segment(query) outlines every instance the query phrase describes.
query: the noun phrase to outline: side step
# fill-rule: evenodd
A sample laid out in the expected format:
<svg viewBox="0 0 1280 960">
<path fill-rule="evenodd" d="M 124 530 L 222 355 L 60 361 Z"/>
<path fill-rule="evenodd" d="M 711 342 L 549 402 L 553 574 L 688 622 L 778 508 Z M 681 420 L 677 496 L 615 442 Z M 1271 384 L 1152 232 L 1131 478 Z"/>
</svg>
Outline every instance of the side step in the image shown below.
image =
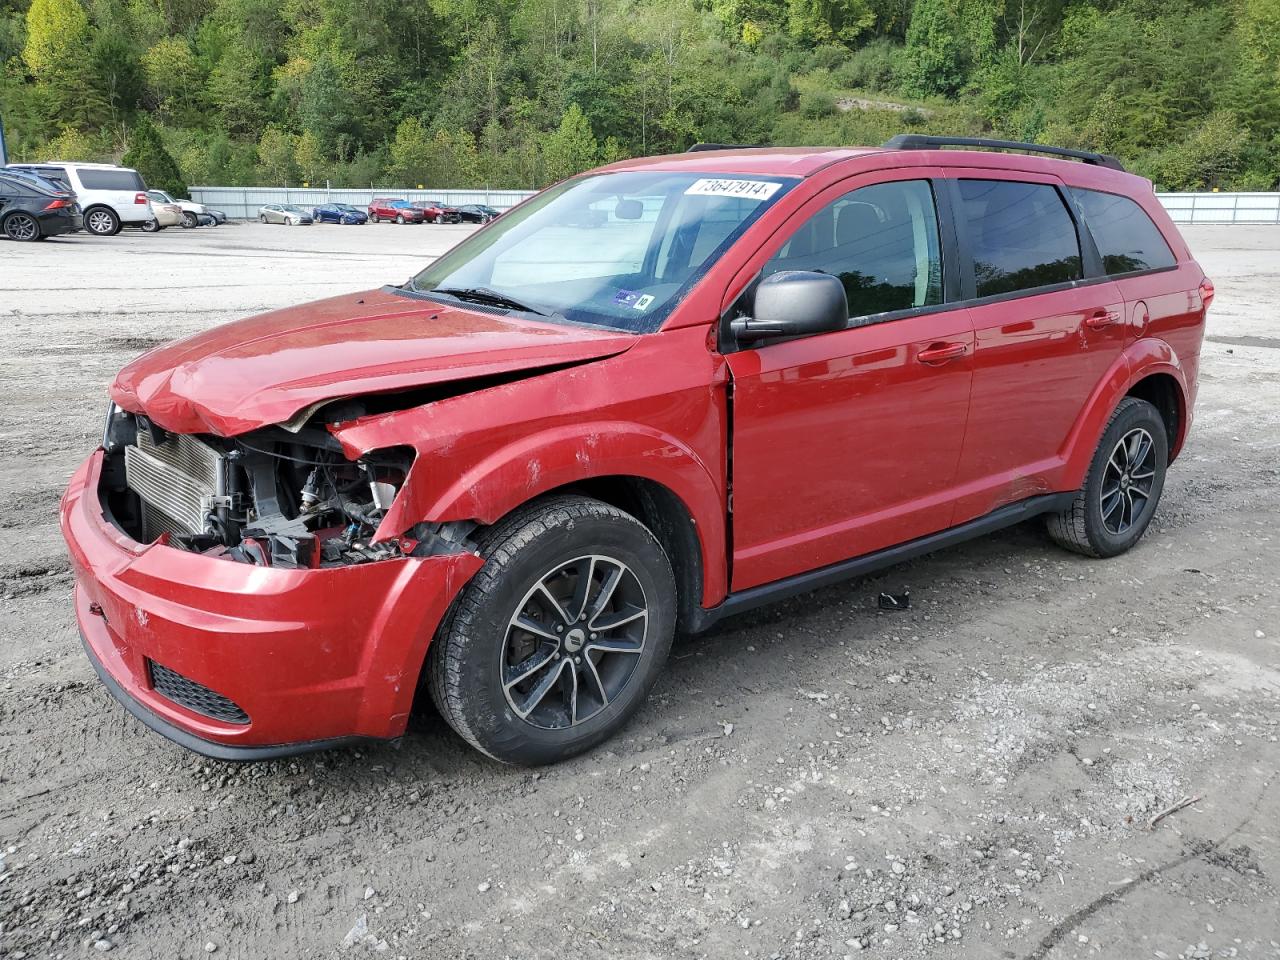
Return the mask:
<svg viewBox="0 0 1280 960">
<path fill-rule="evenodd" d="M 703 632 L 724 618 L 873 572 L 944 548 L 1012 526 L 1038 515 L 1065 510 L 1074 502 L 1076 492 L 1037 496 L 1002 507 L 988 514 L 960 525 L 901 544 L 777 581 L 730 594 L 721 604 L 711 609 L 700 608 L 685 624 L 685 630 L 691 633 Z"/>
</svg>

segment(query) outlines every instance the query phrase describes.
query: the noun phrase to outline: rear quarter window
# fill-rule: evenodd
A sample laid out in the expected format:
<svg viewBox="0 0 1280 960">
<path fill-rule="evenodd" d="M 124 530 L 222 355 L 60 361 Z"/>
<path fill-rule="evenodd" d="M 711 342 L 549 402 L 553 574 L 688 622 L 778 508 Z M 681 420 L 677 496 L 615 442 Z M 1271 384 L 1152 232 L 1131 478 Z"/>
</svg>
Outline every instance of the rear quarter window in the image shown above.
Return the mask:
<svg viewBox="0 0 1280 960">
<path fill-rule="evenodd" d="M 1074 203 L 1086 222 L 1101 255 L 1108 276 L 1175 266 L 1177 260 L 1156 225 L 1138 203 L 1126 197 L 1094 190 L 1071 188 L 1070 192 Z"/>
<path fill-rule="evenodd" d="M 80 168 L 78 172 L 81 183 L 86 190 L 146 191 L 145 185 L 140 175 L 134 171 L 126 170 L 112 170 L 90 169 Z"/>
</svg>

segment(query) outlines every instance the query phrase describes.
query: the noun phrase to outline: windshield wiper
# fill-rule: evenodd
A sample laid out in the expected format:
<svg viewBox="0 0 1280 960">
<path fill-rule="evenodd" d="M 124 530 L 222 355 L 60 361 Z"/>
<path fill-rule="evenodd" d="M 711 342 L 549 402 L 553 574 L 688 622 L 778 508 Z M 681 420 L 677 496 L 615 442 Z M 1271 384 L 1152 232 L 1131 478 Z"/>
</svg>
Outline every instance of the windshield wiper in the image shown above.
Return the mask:
<svg viewBox="0 0 1280 960">
<path fill-rule="evenodd" d="M 442 287 L 433 289 L 428 292 L 451 296 L 461 300 L 470 301 L 532 313 L 541 316 L 548 316 L 548 312 L 533 307 L 511 297 L 485 287 L 459 288 Z"/>
</svg>

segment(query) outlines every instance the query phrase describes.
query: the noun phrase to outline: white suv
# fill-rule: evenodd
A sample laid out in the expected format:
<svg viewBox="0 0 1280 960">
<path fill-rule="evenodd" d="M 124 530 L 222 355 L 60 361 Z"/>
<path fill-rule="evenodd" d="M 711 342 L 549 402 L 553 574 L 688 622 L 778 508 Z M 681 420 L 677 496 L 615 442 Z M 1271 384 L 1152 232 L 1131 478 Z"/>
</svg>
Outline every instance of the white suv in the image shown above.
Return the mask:
<svg viewBox="0 0 1280 960">
<path fill-rule="evenodd" d="M 11 164 L 9 168 L 35 174 L 59 184 L 74 192 L 83 211 L 84 228 L 91 233 L 102 236 L 113 236 L 124 226 L 142 226 L 154 217 L 142 177 L 133 169 L 107 164 L 48 161 L 40 163 Z"/>
</svg>

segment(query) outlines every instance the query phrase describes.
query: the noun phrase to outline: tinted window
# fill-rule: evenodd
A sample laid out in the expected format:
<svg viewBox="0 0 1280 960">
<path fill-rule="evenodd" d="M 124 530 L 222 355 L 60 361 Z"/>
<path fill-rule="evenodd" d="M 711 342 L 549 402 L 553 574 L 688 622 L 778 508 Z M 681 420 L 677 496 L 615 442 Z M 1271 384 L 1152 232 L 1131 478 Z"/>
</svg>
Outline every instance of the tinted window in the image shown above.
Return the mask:
<svg viewBox="0 0 1280 960">
<path fill-rule="evenodd" d="M 38 193 L 34 186 L 16 177 L 8 177 L 0 175 L 0 194 L 11 196 L 34 196 Z"/>
<path fill-rule="evenodd" d="M 53 167 L 35 167 L 33 168 L 15 168 L 20 172 L 24 172 L 38 177 L 51 184 L 56 188 L 70 192 L 74 191 L 64 169 Z"/>
<path fill-rule="evenodd" d="M 98 190 L 141 191 L 146 189 L 142 179 L 136 172 L 128 170 L 121 170 L 80 168 L 78 172 L 80 180 L 85 189 Z"/>
<path fill-rule="evenodd" d="M 959 180 L 959 187 L 976 282 L 976 296 L 983 297 L 1070 281 L 1081 278 L 1081 258 L 1075 226 L 1057 190 L 1050 185 L 992 180 Z"/>
<path fill-rule="evenodd" d="M 1126 197 L 1090 190 L 1072 188 L 1071 195 L 1087 223 L 1101 255 L 1106 273 L 1111 275 L 1172 266 L 1177 262 L 1168 245 L 1151 219 L 1137 203 Z"/>
<path fill-rule="evenodd" d="M 806 270 L 831 274 L 841 279 L 847 293 L 851 318 L 942 303 L 943 295 L 938 223 L 932 189 L 927 181 L 905 181 L 874 185 L 851 192 L 820 210 L 801 226 L 763 269 L 764 276 L 783 270 Z"/>
</svg>

